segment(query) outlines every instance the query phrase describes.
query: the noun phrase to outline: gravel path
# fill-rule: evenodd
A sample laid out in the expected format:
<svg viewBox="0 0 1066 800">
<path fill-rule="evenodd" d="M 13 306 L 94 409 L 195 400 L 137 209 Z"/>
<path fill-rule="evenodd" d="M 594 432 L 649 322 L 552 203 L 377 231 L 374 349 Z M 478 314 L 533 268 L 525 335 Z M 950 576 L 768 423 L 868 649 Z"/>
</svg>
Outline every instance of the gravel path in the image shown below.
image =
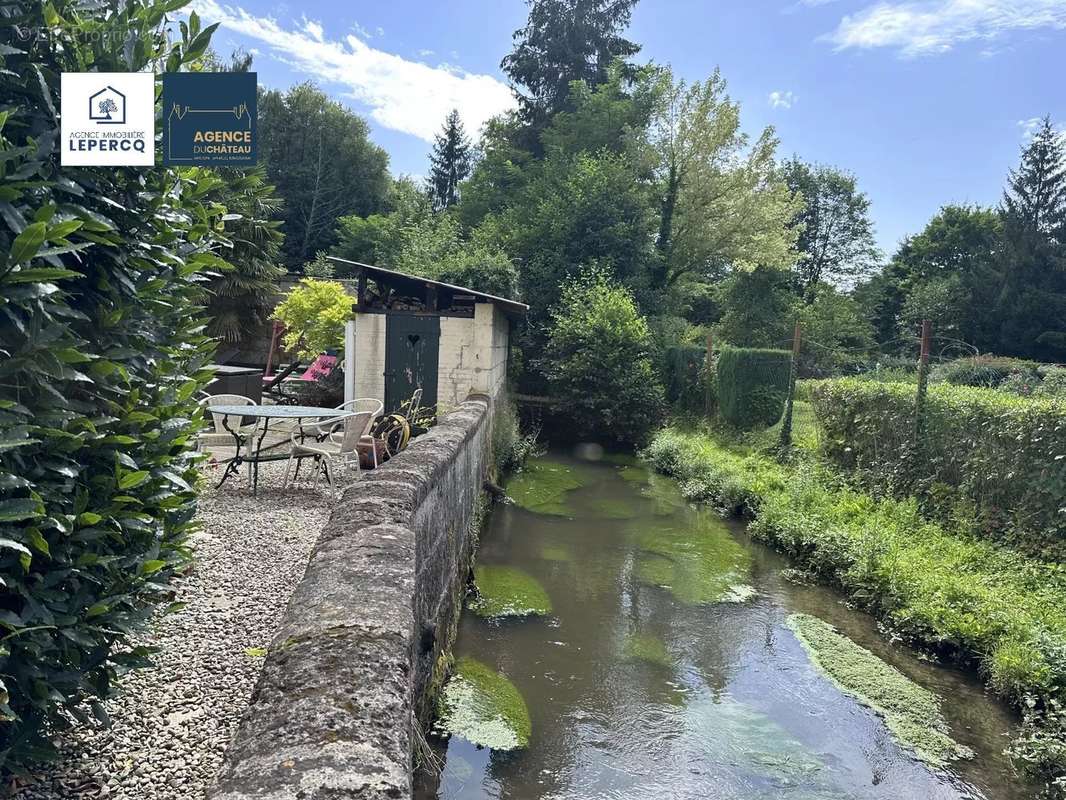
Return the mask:
<svg viewBox="0 0 1066 800">
<path fill-rule="evenodd" d="M 83 726 L 68 734 L 62 761 L 14 796 L 20 800 L 112 798 L 116 800 L 199 800 L 213 780 L 258 678 L 266 648 L 292 590 L 303 575 L 309 553 L 328 516 L 331 500 L 324 491 L 311 491 L 309 483 L 284 493 L 280 488 L 285 464 L 263 464 L 258 498 L 253 498 L 234 477 L 216 493 L 217 468 L 205 467 L 211 487 L 202 495 L 199 516 L 204 528 L 193 540 L 195 560 L 192 572 L 176 581 L 177 599 L 187 604 L 184 609 L 158 620 L 143 641 L 161 648 L 154 658 L 156 666 L 126 675 L 122 682 L 122 693 L 105 704 L 113 725 L 108 729 Z"/>
</svg>

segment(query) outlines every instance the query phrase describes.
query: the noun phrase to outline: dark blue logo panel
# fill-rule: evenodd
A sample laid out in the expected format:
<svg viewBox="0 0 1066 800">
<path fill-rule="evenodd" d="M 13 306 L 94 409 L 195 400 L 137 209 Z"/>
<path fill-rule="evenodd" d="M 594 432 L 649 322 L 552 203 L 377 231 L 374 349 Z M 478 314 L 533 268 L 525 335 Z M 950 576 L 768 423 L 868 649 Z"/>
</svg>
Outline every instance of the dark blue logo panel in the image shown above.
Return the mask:
<svg viewBox="0 0 1066 800">
<path fill-rule="evenodd" d="M 257 140 L 257 73 L 164 73 L 162 77 L 163 89 L 163 164 L 168 166 L 195 165 L 224 166 L 254 166 L 256 162 Z"/>
</svg>

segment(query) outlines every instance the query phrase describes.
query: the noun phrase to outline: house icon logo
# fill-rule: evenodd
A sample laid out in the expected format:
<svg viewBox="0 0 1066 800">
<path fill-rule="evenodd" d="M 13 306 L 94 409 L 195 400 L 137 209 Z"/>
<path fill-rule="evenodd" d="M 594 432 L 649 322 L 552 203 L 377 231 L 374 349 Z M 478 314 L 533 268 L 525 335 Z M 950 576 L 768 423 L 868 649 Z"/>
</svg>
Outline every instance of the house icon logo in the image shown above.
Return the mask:
<svg viewBox="0 0 1066 800">
<path fill-rule="evenodd" d="M 99 125 L 124 125 L 126 121 L 126 99 L 125 95 L 109 85 L 89 97 L 89 119 L 94 121 Z"/>
</svg>

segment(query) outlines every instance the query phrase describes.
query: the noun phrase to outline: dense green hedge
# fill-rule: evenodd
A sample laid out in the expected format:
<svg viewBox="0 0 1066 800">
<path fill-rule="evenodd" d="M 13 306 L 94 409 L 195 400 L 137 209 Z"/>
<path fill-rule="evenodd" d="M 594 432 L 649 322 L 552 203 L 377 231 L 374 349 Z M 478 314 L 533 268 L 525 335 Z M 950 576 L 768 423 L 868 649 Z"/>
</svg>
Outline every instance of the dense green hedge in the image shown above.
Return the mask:
<svg viewBox="0 0 1066 800">
<path fill-rule="evenodd" d="M 71 718 L 104 717 L 102 699 L 121 670 L 144 661 L 145 649 L 132 646 L 128 637 L 150 614 L 152 601 L 163 598 L 166 578 L 188 559 L 183 541 L 193 522 L 196 472 L 188 444 L 197 412 L 195 395 L 208 375 L 202 368 L 212 352 L 199 314 L 205 270 L 227 266 L 210 251 L 221 244 L 221 208 L 201 201 L 220 184 L 210 171 L 137 168 L 59 168 L 59 89 L 61 72 L 170 70 L 202 55 L 211 37 L 191 14 L 178 43 L 169 43 L 161 23 L 181 2 L 88 4 L 66 0 L 7 4 L 0 32 L 0 433 L 0 769 L 49 754 L 48 735 Z M 16 29 L 36 33 L 24 41 Z"/>
<path fill-rule="evenodd" d="M 1061 559 L 1066 555 L 1066 403 L 1054 400 L 1035 400 L 993 390 L 939 384 L 930 387 L 925 407 L 924 441 L 916 448 L 914 441 L 915 390 L 913 386 L 840 379 L 820 383 L 812 393 L 813 406 L 823 432 L 822 443 L 828 458 L 843 468 L 854 472 L 867 487 L 901 496 L 917 495 L 936 516 L 1039 555 Z"/>
<path fill-rule="evenodd" d="M 719 412 L 724 421 L 735 427 L 746 430 L 773 426 L 781 417 L 788 391 L 791 355 L 788 351 L 767 349 L 726 347 L 719 354 L 717 364 L 717 399 Z"/>
<path fill-rule="evenodd" d="M 751 517 L 750 534 L 788 553 L 797 565 L 844 589 L 857 602 L 884 618 L 894 631 L 960 662 L 976 665 L 995 690 L 1023 709 L 1023 730 L 1010 749 L 1016 764 L 1057 790 L 1056 797 L 1066 797 L 1066 573 L 1060 566 L 1029 558 L 973 537 L 954 535 L 944 527 L 926 520 L 913 500 L 876 499 L 855 490 L 837 487 L 833 475 L 823 475 L 806 462 L 790 468 L 764 456 L 741 454 L 704 433 L 671 428 L 660 432 L 644 454 L 658 470 L 677 477 L 686 497 Z"/>
</svg>

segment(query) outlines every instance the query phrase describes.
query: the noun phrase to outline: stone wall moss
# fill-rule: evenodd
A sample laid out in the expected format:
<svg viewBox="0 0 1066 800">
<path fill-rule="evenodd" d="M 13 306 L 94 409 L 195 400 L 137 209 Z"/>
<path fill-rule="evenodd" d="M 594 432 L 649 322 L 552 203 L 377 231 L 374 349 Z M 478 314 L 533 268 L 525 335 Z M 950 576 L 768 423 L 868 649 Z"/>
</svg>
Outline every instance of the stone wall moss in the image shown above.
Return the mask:
<svg viewBox="0 0 1066 800">
<path fill-rule="evenodd" d="M 973 752 L 953 740 L 936 695 L 920 686 L 872 653 L 853 642 L 829 624 L 815 617 L 803 614 L 792 614 L 788 619 L 788 624 L 810 656 L 813 662 L 836 686 L 882 716 L 888 729 L 900 744 L 911 749 L 923 761 L 939 767 L 952 759 L 973 757 Z"/>
<path fill-rule="evenodd" d="M 511 567 L 487 565 L 479 565 L 474 570 L 475 582 L 479 596 L 469 604 L 469 608 L 480 617 L 490 618 L 536 616 L 545 616 L 552 612 L 551 600 L 541 584 L 525 572 Z"/>
<path fill-rule="evenodd" d="M 446 685 L 440 699 L 438 728 L 445 733 L 459 736 L 476 745 L 504 751 L 528 747 L 531 731 L 531 721 L 526 703 L 520 692 L 506 677 L 475 659 L 464 657 L 457 661 L 454 673 Z"/>
</svg>

